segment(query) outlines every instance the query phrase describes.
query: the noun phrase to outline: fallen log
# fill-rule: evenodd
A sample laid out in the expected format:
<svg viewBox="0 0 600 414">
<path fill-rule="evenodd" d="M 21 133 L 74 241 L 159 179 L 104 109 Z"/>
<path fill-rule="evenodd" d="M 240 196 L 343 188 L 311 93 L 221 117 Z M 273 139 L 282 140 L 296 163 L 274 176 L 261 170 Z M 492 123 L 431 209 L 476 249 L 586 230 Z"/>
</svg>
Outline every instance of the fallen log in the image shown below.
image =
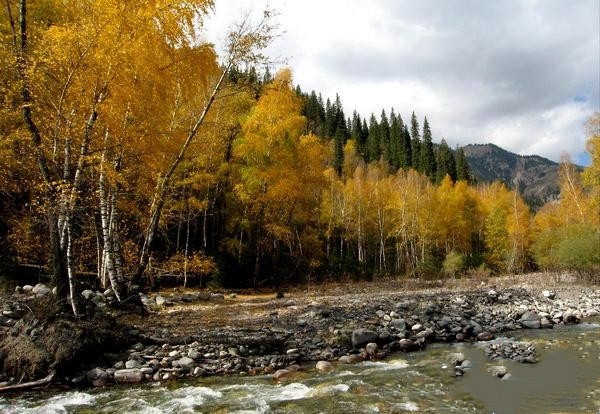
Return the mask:
<svg viewBox="0 0 600 414">
<path fill-rule="evenodd" d="M 55 371 L 51 371 L 45 378 L 39 380 L 23 383 L 11 385 L 0 387 L 0 393 L 28 390 L 40 387 L 47 386 L 51 384 L 55 376 Z"/>
</svg>

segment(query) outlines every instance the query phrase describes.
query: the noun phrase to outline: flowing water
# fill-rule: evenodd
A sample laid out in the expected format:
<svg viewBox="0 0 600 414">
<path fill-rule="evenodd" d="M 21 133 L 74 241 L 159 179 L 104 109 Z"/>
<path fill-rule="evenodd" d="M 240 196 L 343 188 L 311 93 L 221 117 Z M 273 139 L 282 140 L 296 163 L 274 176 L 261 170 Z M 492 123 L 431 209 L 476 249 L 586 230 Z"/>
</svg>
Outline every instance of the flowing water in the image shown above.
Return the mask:
<svg viewBox="0 0 600 414">
<path fill-rule="evenodd" d="M 488 361 L 479 344 L 434 345 L 424 352 L 394 355 L 385 361 L 336 366 L 332 373 L 318 373 L 308 367 L 278 384 L 269 377 L 215 377 L 159 384 L 146 384 L 133 387 L 114 387 L 95 390 L 60 392 L 40 392 L 0 397 L 0 412 L 7 413 L 319 413 L 393 413 L 416 412 L 451 413 L 600 413 L 600 323 L 587 323 L 576 326 L 560 327 L 552 330 L 520 331 L 518 339 L 535 342 L 539 360 L 538 364 L 521 364 L 510 361 Z M 461 351 L 474 365 L 462 378 L 452 378 L 449 354 Z M 486 372 L 487 366 L 503 364 L 512 375 L 509 380 L 501 380 Z"/>
</svg>

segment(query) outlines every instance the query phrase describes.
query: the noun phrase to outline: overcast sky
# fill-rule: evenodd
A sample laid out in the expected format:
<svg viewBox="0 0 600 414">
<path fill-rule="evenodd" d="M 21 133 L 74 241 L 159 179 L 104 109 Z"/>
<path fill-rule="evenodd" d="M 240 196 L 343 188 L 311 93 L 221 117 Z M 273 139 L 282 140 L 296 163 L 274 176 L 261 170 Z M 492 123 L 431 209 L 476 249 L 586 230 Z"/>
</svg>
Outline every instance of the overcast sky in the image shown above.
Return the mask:
<svg viewBox="0 0 600 414">
<path fill-rule="evenodd" d="M 333 99 L 339 92 L 347 117 L 356 109 L 363 118 L 393 108 L 407 121 L 414 110 L 421 123 L 427 115 L 435 143 L 444 138 L 451 146 L 491 142 L 522 155 L 536 154 L 558 161 L 564 150 L 576 161 L 582 163 L 586 137 L 584 123 L 595 112 L 600 110 L 600 0 L 282 0 L 269 2 L 280 14 L 277 19 L 284 34 L 269 47 L 269 54 L 275 58 L 285 58 L 294 75 L 294 82 L 307 92 L 313 90 Z M 259 15 L 267 2 L 262 0 L 216 0 L 215 13 L 206 24 L 209 39 L 219 45 L 223 40 L 228 29 L 250 7 Z"/>
</svg>

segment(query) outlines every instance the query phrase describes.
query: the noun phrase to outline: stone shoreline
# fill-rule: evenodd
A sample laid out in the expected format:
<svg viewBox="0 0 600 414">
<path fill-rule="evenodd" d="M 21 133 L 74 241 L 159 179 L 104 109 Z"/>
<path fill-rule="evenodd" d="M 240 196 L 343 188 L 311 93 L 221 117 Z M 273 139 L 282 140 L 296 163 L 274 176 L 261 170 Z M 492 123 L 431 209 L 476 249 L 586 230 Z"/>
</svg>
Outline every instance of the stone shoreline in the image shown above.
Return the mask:
<svg viewBox="0 0 600 414">
<path fill-rule="evenodd" d="M 98 354 L 94 363 L 64 379 L 74 386 L 98 386 L 169 380 L 180 378 L 230 374 L 247 375 L 272 375 L 274 379 L 280 380 L 307 363 L 322 371 L 334 369 L 334 365 L 381 359 L 393 353 L 418 351 L 435 342 L 487 341 L 485 352 L 492 359 L 501 358 L 536 363 L 535 350 L 530 346 L 500 339 L 519 329 L 552 329 L 555 325 L 576 323 L 600 315 L 600 290 L 595 287 L 562 287 L 551 290 L 536 287 L 502 288 L 488 287 L 476 289 L 433 289 L 421 291 L 376 292 L 310 297 L 290 293 L 284 298 L 268 300 L 270 312 L 259 320 L 233 325 L 182 329 L 180 333 L 152 325 L 152 315 L 142 324 L 130 327 L 126 333 L 129 346 L 118 352 Z M 188 304 L 203 303 L 207 306 L 224 307 L 235 295 L 202 292 L 167 296 L 157 295 L 144 298 L 146 305 L 159 312 Z M 6 304 L 0 323 L 6 332 L 18 325 L 25 311 L 16 303 Z M 111 292 L 90 292 L 83 294 L 91 305 L 103 310 Z M 455 376 L 463 375 L 462 361 L 456 360 Z M 10 378 L 3 376 L 0 386 L 12 384 Z M 199 316 L 189 313 L 190 320 Z"/>
</svg>

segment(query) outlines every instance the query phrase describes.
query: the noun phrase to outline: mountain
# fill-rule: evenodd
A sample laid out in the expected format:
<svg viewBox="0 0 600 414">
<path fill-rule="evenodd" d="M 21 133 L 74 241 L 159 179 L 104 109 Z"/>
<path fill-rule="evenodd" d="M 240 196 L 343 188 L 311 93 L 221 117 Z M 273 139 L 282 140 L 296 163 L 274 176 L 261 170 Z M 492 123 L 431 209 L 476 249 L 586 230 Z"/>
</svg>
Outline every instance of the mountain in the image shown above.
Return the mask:
<svg viewBox="0 0 600 414">
<path fill-rule="evenodd" d="M 557 198 L 559 194 L 558 180 L 559 170 L 559 164 L 550 160 L 536 155 L 524 156 L 507 151 L 493 144 L 472 144 L 462 147 L 472 172 L 478 182 L 487 182 L 500 181 L 513 189 L 517 188 L 522 197 L 534 208 L 538 208 L 547 202 Z"/>
</svg>

